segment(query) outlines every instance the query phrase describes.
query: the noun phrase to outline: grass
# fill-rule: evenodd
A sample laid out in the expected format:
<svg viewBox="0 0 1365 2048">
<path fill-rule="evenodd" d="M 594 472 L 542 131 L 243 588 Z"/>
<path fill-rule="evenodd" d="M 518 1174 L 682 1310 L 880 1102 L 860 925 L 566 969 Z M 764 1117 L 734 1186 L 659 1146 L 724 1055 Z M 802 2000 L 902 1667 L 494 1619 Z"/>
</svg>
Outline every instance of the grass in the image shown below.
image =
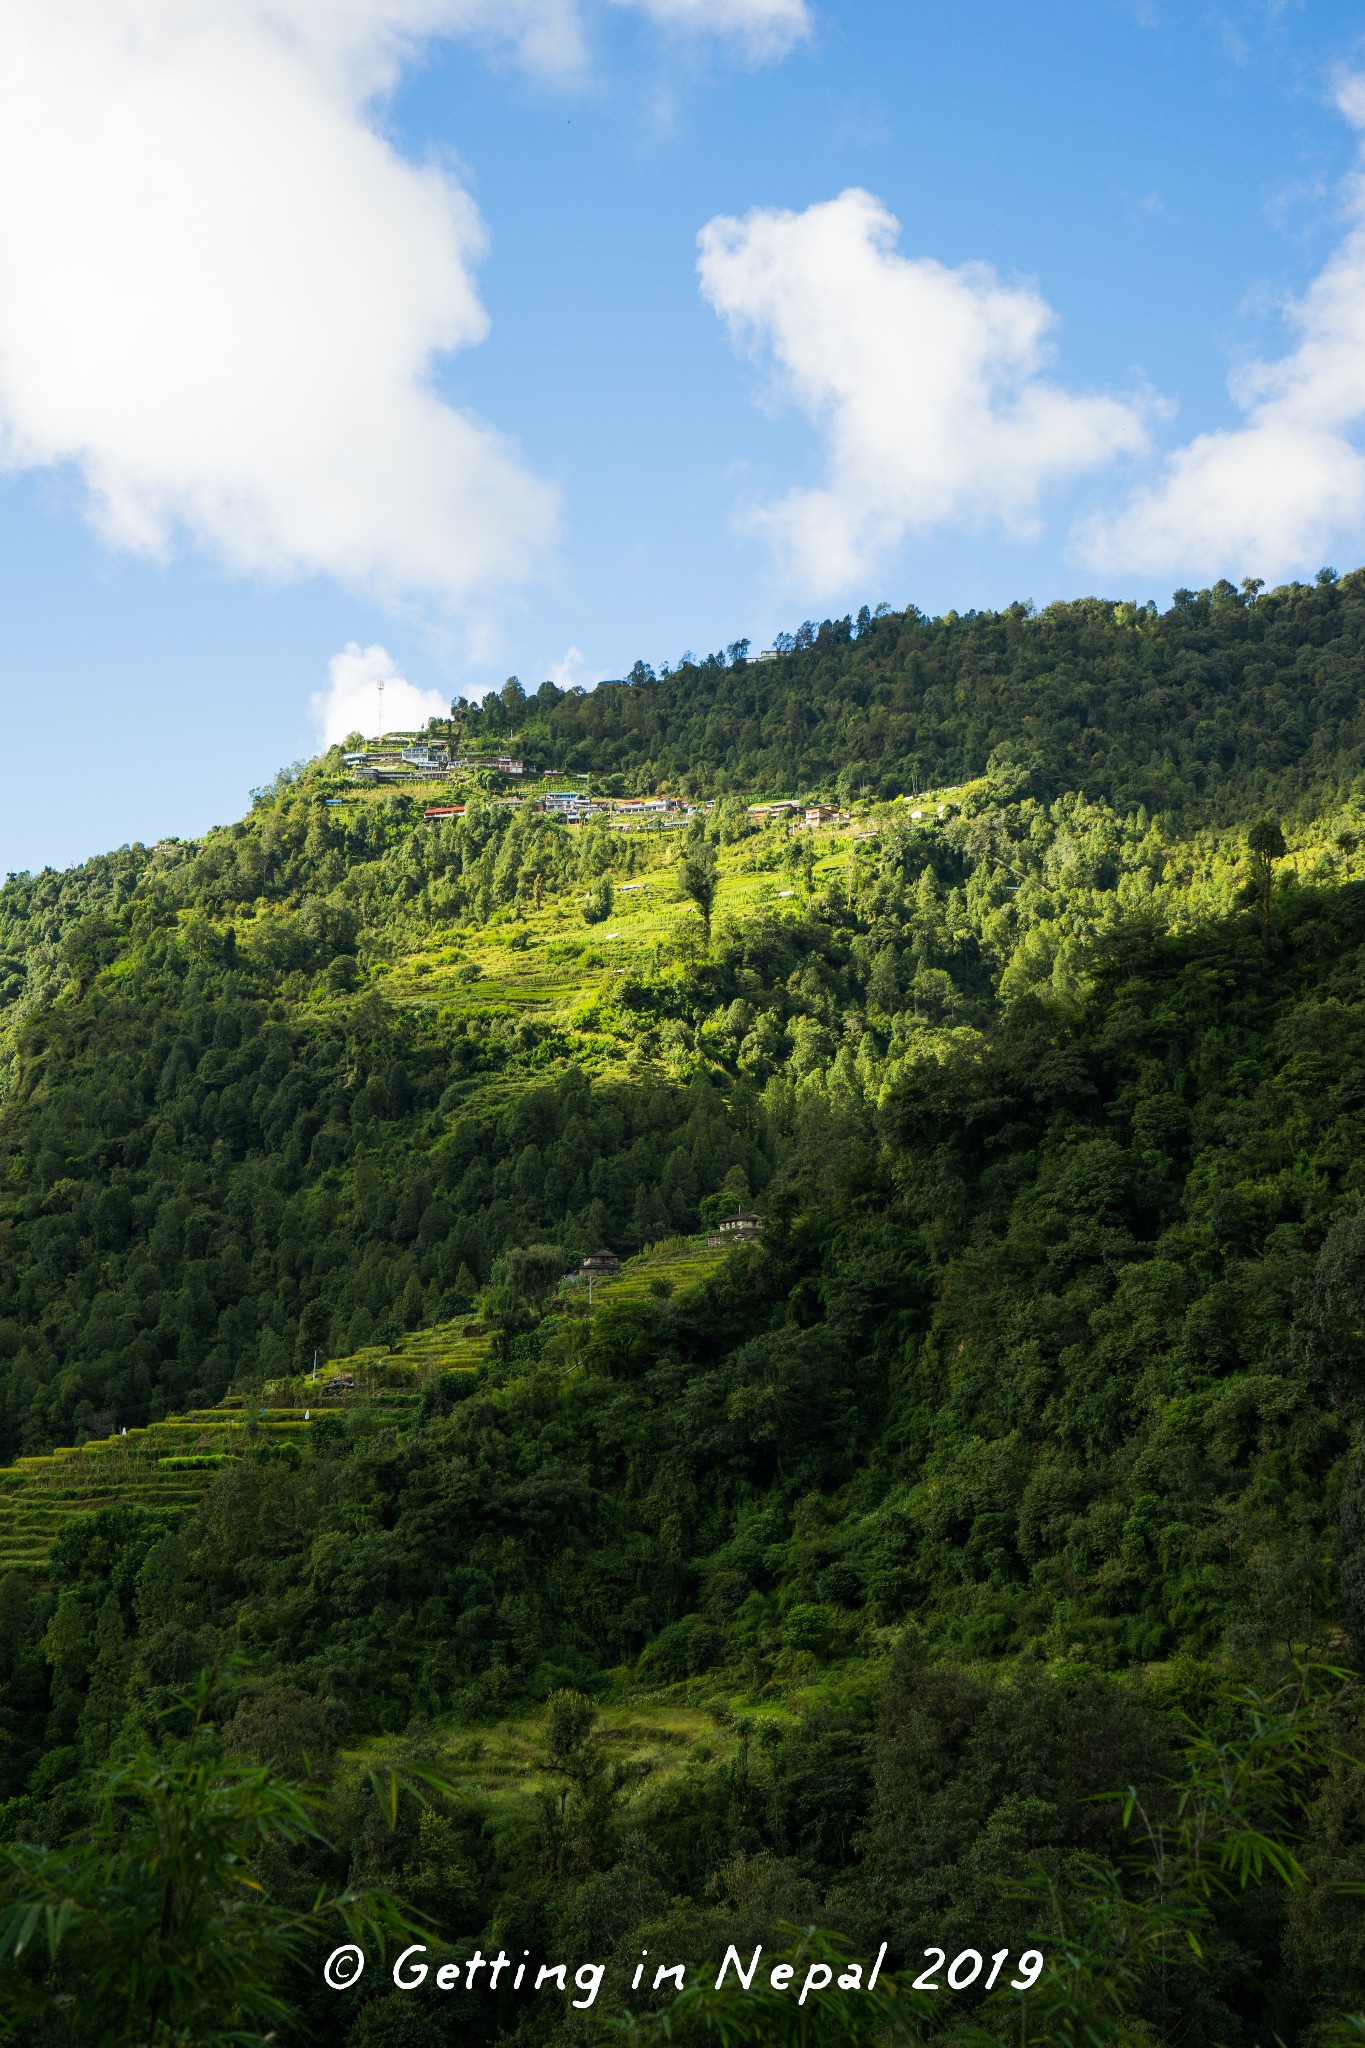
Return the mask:
<svg viewBox="0 0 1365 2048">
<path fill-rule="evenodd" d="M 524 910 L 514 919 L 496 916 L 485 928 L 461 927 L 437 934 L 379 970 L 390 998 L 475 1012 L 507 1007 L 557 1014 L 620 972 L 646 972 L 700 950 L 700 923 L 692 907 L 678 898 L 672 871 L 682 850 L 682 837 L 645 834 L 623 839 L 612 851 L 637 863 L 630 872 L 613 873 L 614 903 L 609 918 L 593 926 L 583 919 L 585 887 Z M 717 934 L 763 910 L 799 916 L 806 900 L 803 882 L 781 862 L 786 827 L 774 827 L 719 850 L 720 883 L 712 921 Z M 799 835 L 816 850 L 815 888 L 845 876 L 849 842 L 869 821 L 865 818 Z M 379 791 L 357 790 L 347 796 L 357 803 L 383 801 Z"/>
<path fill-rule="evenodd" d="M 785 1731 L 823 1706 L 841 1710 L 874 1694 L 885 1678 L 886 1650 L 880 1645 L 815 1668 L 782 1672 L 753 1693 L 737 1672 L 709 1671 L 676 1684 L 649 1684 L 625 1668 L 607 1673 L 592 1695 L 597 1714 L 595 1733 L 605 1762 L 625 1770 L 627 1803 L 688 1772 L 731 1763 L 745 1739 L 763 1744 L 765 1735 Z M 520 1707 L 476 1727 L 462 1721 L 438 1719 L 416 1737 L 423 1760 L 439 1769 L 485 1806 L 491 1820 L 513 1822 L 540 1791 L 560 1788 L 562 1781 L 550 1768 L 547 1755 L 547 1706 Z M 354 1771 L 399 1769 L 415 1740 L 412 1732 L 374 1737 L 345 1752 L 344 1768 Z"/>
</svg>

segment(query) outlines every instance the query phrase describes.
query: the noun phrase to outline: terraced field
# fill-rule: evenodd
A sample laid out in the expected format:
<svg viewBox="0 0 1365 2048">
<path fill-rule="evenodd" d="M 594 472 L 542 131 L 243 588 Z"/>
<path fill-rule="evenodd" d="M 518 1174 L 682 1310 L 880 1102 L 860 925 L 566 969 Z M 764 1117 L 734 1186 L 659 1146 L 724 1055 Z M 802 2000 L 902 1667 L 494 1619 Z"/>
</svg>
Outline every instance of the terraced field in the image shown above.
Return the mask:
<svg viewBox="0 0 1365 2048">
<path fill-rule="evenodd" d="M 318 1414 L 354 1408 L 402 1427 L 416 1422 L 423 1384 L 448 1371 L 474 1371 L 486 1361 L 491 1340 L 488 1332 L 463 1319 L 409 1334 L 391 1350 L 375 1345 L 321 1367 L 318 1374 L 271 1382 L 257 1398 L 231 1393 L 215 1408 L 200 1410 L 0 1468 L 0 1569 L 44 1570 L 59 1534 L 74 1521 L 118 1504 L 178 1513 L 191 1508 L 220 1466 L 260 1445 L 302 1444 Z M 593 1283 L 591 1313 L 611 1299 L 643 1298 L 661 1277 L 677 1288 L 696 1285 L 715 1270 L 727 1253 L 692 1238 L 659 1244 L 625 1264 L 619 1277 Z M 587 1289 L 575 1281 L 564 1288 L 560 1304 L 572 1313 L 589 1313 Z"/>
<path fill-rule="evenodd" d="M 625 1702 L 600 1701 L 596 1734 L 606 1762 L 624 1768 L 638 1785 L 658 1782 L 701 1764 L 731 1761 L 740 1744 L 735 1715 L 675 1699 L 641 1694 Z M 475 1730 L 443 1726 L 431 1729 L 427 1738 L 440 1768 L 492 1804 L 513 1807 L 539 1788 L 556 1782 L 547 1760 L 547 1713 L 542 1707 Z M 405 1739 L 385 1736 L 347 1753 L 352 1763 L 365 1769 L 399 1766 Z M 749 1720 L 783 1722 L 789 1717 L 776 1705 Z"/>
<path fill-rule="evenodd" d="M 231 1398 L 221 1408 L 193 1416 L 176 1417 L 116 1437 L 21 1460 L 0 1472 L 0 1571 L 16 1568 L 42 1570 L 59 1535 L 73 1520 L 118 1504 L 156 1510 L 181 1511 L 191 1506 L 215 1470 L 232 1457 L 241 1455 L 249 1442 L 282 1441 L 306 1426 L 296 1411 L 263 1410 L 249 1417 Z"/>
</svg>

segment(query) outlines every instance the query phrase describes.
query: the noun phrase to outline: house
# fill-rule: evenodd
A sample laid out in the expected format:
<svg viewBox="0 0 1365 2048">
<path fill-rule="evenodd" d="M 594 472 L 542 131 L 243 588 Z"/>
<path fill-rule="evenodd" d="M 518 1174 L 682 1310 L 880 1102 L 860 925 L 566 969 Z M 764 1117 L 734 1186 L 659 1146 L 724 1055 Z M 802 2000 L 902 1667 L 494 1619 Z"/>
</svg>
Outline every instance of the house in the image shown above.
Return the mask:
<svg viewBox="0 0 1365 2048">
<path fill-rule="evenodd" d="M 401 760 L 412 767 L 421 771 L 439 774 L 444 774 L 450 766 L 449 754 L 444 747 L 432 747 L 424 742 L 402 749 Z"/>
<path fill-rule="evenodd" d="M 504 754 L 488 756 L 463 753 L 456 756 L 450 764 L 456 771 L 475 771 L 480 770 L 508 775 L 522 775 L 525 771 L 523 760 Z"/>
<path fill-rule="evenodd" d="M 429 823 L 434 823 L 448 821 L 463 815 L 465 809 L 464 805 L 427 807 L 424 812 L 424 819 Z"/>
<path fill-rule="evenodd" d="M 581 822 L 607 806 L 597 802 L 582 792 L 558 790 L 547 792 L 541 800 L 542 806 L 547 815 L 561 818 L 570 823 Z"/>
<path fill-rule="evenodd" d="M 802 807 L 794 800 L 781 800 L 766 804 L 757 804 L 748 807 L 747 815 L 760 821 L 770 817 L 778 817 L 792 814 Z"/>
<path fill-rule="evenodd" d="M 781 650 L 774 648 L 762 650 L 750 658 L 758 662 L 764 662 L 779 658 Z"/>
<path fill-rule="evenodd" d="M 717 1224 L 715 1232 L 708 1237 L 708 1246 L 715 1247 L 757 1240 L 762 1234 L 762 1219 L 754 1212 L 738 1212 L 723 1219 Z"/>
<path fill-rule="evenodd" d="M 815 827 L 835 821 L 841 814 L 836 806 L 824 804 L 814 804 L 806 807 L 805 814 L 805 824 L 809 827 Z"/>
<path fill-rule="evenodd" d="M 608 1248 L 602 1248 L 584 1257 L 580 1270 L 581 1277 L 596 1279 L 600 1279 L 617 1276 L 621 1271 L 621 1262 L 618 1256 Z"/>
</svg>

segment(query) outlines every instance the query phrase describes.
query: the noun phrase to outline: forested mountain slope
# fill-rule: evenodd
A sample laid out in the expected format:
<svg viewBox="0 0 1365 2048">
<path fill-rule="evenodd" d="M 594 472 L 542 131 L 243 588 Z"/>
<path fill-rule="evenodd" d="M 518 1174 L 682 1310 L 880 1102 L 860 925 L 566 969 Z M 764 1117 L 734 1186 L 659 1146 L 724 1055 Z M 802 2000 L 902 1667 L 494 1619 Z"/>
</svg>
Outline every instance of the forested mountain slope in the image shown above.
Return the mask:
<svg viewBox="0 0 1365 2048">
<path fill-rule="evenodd" d="M 91 1772 L 139 1740 L 320 1772 L 336 1846 L 276 1890 L 379 1873 L 456 1945 L 692 1955 L 816 1920 L 905 1963 L 934 1941 L 988 1948 L 1048 1935 L 1134 1964 L 1078 1963 L 1098 2041 L 1323 2043 L 1365 1996 L 1359 1913 L 1335 1886 L 1365 1877 L 1360 1703 L 1340 1670 L 1365 1653 L 1365 1503 L 1358 1440 L 1365 1386 L 1365 807 L 1357 575 L 1247 599 L 1223 585 L 1161 617 L 1091 604 L 962 620 L 868 619 L 769 662 L 703 666 L 577 698 L 507 692 L 476 721 L 625 779 L 661 774 L 739 793 L 677 835 L 567 826 L 471 785 L 464 816 L 428 823 L 420 800 L 347 782 L 336 753 L 280 780 L 204 844 L 136 848 L 0 890 L 0 1431 L 7 1456 L 101 1435 L 468 1317 L 486 1364 L 430 1377 L 416 1419 L 326 1416 L 302 1447 L 251 1444 L 179 1512 L 115 1509 L 59 1542 L 46 1574 L 0 1581 L 0 1839 L 62 1842 L 95 1823 Z M 1136 1867 L 1115 1794 L 1132 1783 L 1178 1839 L 1172 1772 L 1198 1771 L 1187 1715 L 1215 1745 L 1263 1744 L 1219 1812 L 1295 1846 L 1297 1876 L 1219 1890 Z M 589 1313 L 557 1276 L 603 1241 L 622 1253 L 706 1231 L 737 1206 L 761 1210 L 765 1228 L 693 1287 L 635 1290 Z M 585 2039 L 572 2013 L 471 2000 L 417 2016 L 379 1982 L 343 2010 L 353 2043 Z M 357 1760 L 383 1756 L 455 1771 L 461 1788 L 386 1833 Z M 812 831 L 750 820 L 744 800 L 803 786 L 849 792 L 853 819 Z M 1156 1922 L 1174 1888 L 1183 1902 L 1177 1956 Z M 299 1991 L 297 2012 L 334 2030 L 338 2011 Z M 209 1669 L 198 1722 L 175 1702 Z M 896 792 L 935 790 L 919 820 Z"/>
</svg>

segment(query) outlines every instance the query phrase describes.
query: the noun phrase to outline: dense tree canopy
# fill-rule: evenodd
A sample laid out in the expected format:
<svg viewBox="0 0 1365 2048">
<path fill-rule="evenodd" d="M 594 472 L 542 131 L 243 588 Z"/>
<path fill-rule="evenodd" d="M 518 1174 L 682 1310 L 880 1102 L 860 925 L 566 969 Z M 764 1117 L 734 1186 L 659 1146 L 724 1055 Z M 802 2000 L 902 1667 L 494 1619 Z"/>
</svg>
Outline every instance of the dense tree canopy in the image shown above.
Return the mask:
<svg viewBox="0 0 1365 2048">
<path fill-rule="evenodd" d="M 778 659 L 752 660 L 746 645 L 659 673 L 639 662 L 627 680 L 565 693 L 547 683 L 527 702 L 527 747 L 547 766 L 619 778 L 622 785 L 803 794 L 890 795 L 967 781 L 997 763 L 1045 799 L 1079 790 L 1128 812 L 1144 805 L 1190 822 L 1329 801 L 1365 768 L 1360 686 L 1365 638 L 1365 575 L 1323 573 L 1315 586 L 1295 584 L 1269 591 L 1222 582 L 1200 592 L 1181 591 L 1164 615 L 1152 605 L 1096 599 L 930 618 L 914 609 L 826 621 L 779 638 Z M 492 700 L 466 714 L 471 730 L 507 726 L 506 709 Z"/>
</svg>

